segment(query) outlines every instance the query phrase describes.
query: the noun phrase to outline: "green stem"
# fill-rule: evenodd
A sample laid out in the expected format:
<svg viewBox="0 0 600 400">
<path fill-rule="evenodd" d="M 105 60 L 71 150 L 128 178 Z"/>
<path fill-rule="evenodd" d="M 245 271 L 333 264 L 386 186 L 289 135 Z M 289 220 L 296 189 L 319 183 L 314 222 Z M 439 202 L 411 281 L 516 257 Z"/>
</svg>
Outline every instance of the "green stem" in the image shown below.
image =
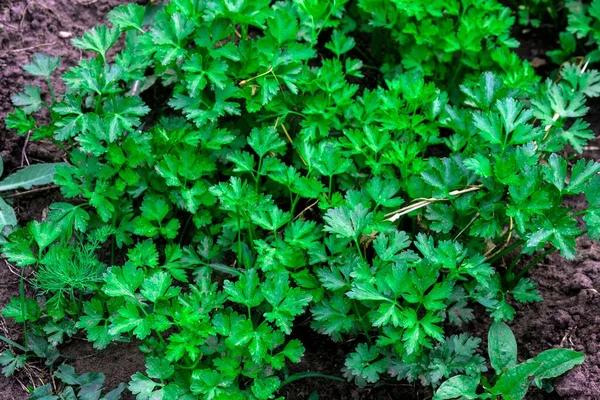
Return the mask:
<svg viewBox="0 0 600 400">
<path fill-rule="evenodd" d="M 236 207 L 237 224 L 238 228 L 238 249 L 237 253 L 238 264 L 241 265 L 241 222 L 240 218 L 239 209 Z"/>
<path fill-rule="evenodd" d="M 111 237 L 111 266 L 115 264 L 115 237 L 113 234 Z"/>
<path fill-rule="evenodd" d="M 28 338 L 27 327 L 26 312 L 27 308 L 25 298 L 24 275 L 24 267 L 21 267 L 20 278 L 19 288 L 21 307 L 21 313 L 23 321 L 23 327 L 24 343 L 25 347 L 28 347 Z"/>
<path fill-rule="evenodd" d="M 329 193 L 328 198 L 329 196 L 329 202 L 331 203 L 332 192 L 333 182 L 333 175 L 330 175 L 329 178 Z"/>
<path fill-rule="evenodd" d="M 571 214 L 568 215 L 571 217 L 576 217 L 578 216 L 587 214 L 590 211 L 586 209 L 587 210 L 582 210 L 578 212 Z"/>
<path fill-rule="evenodd" d="M 361 251 L 360 246 L 358 239 L 355 239 L 354 242 L 356 246 L 358 254 L 362 261 L 365 261 L 365 259 Z"/>
<path fill-rule="evenodd" d="M 496 261 L 504 256 L 509 253 L 516 248 L 520 246 L 525 242 L 521 240 L 518 240 L 508 246 L 499 253 L 490 259 L 489 258 L 488 263 L 492 264 Z"/>
<path fill-rule="evenodd" d="M 370 335 L 369 335 L 367 327 L 365 326 L 364 319 L 357 306 L 356 301 L 352 300 L 352 306 L 353 310 L 357 316 L 358 317 L 361 328 L 366 337 L 367 341 L 370 345 L 372 345 L 372 341 Z"/>
<path fill-rule="evenodd" d="M 524 268 L 517 276 L 514 282 L 518 282 L 530 269 L 536 265 L 549 254 L 555 251 L 556 250 L 552 247 L 551 247 L 539 255 Z"/>
<path fill-rule="evenodd" d="M 280 387 L 281 388 L 293 382 L 301 379 L 310 378 L 323 378 L 341 382 L 345 382 L 345 379 L 337 376 L 326 374 L 316 372 L 312 372 L 308 371 L 309 372 L 302 372 L 294 374 L 285 379 L 282 383 Z"/>
<path fill-rule="evenodd" d="M 49 77 L 47 79 L 47 84 L 49 91 L 51 95 L 52 101 L 55 102 L 56 100 L 55 93 L 53 87 L 53 86 Z"/>
<path fill-rule="evenodd" d="M 159 341 L 160 341 L 162 345 L 166 347 L 167 345 L 167 344 L 162 336 L 163 335 L 159 332 L 155 331 L 156 334 L 159 339 Z"/>
<path fill-rule="evenodd" d="M 513 274 L 514 269 L 517 264 L 521 259 L 520 255 L 516 257 L 515 257 L 511 263 L 511 264 L 507 270 L 507 274 L 506 274 L 510 281 L 515 278 L 509 278 L 514 275 Z"/>
<path fill-rule="evenodd" d="M 67 155 L 69 154 L 66 149 L 62 144 L 60 141 L 56 140 L 54 141 L 57 146 Z"/>
<path fill-rule="evenodd" d="M 195 214 L 190 214 L 186 221 L 186 222 L 182 231 L 181 230 L 181 234 L 179 242 L 180 246 L 183 242 L 183 240 L 185 236 L 185 234 L 194 215 Z"/>
<path fill-rule="evenodd" d="M 27 349 L 19 344 L 15 342 L 3 335 L 0 335 L 0 339 L 9 345 L 14 347 L 24 352 L 27 352 Z"/>
<path fill-rule="evenodd" d="M 263 161 L 263 156 L 259 157 L 259 161 L 258 165 L 257 174 L 255 180 L 255 191 L 259 192 L 258 191 L 258 189 L 260 180 L 261 172 Z"/>
</svg>

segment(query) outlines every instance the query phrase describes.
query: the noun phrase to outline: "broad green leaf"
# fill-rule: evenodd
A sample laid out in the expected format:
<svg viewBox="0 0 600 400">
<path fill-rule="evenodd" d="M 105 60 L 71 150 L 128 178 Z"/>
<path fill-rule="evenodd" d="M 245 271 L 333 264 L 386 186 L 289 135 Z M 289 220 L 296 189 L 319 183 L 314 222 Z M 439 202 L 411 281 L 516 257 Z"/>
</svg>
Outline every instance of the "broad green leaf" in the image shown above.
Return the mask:
<svg viewBox="0 0 600 400">
<path fill-rule="evenodd" d="M 0 197 L 0 237 L 4 231 L 6 227 L 13 227 L 17 225 L 17 220 L 16 215 L 12 207 L 8 204 Z"/>
<path fill-rule="evenodd" d="M 477 398 L 476 390 L 479 384 L 479 378 L 465 375 L 457 375 L 443 382 L 435 393 L 433 400 L 442 400 L 460 398 L 473 399 Z"/>
<path fill-rule="evenodd" d="M 128 387 L 131 392 L 137 396 L 137 398 L 146 399 L 150 399 L 155 388 L 160 385 L 149 378 L 145 376 L 139 372 L 131 376 L 131 380 Z"/>
<path fill-rule="evenodd" d="M 267 19 L 268 31 L 277 41 L 280 46 L 289 41 L 293 40 L 298 34 L 298 22 L 294 15 L 283 10 L 276 10 L 271 17 Z"/>
<path fill-rule="evenodd" d="M 558 348 L 544 351 L 536 356 L 534 360 L 540 364 L 540 368 L 536 371 L 535 378 L 535 382 L 538 387 L 542 388 L 542 379 L 551 379 L 560 376 L 574 367 L 583 363 L 585 359 L 585 357 L 583 353 L 568 349 Z"/>
<path fill-rule="evenodd" d="M 491 394 L 502 396 L 503 399 L 510 400 L 520 400 L 524 398 L 531 383 L 532 378 L 540 368 L 540 364 L 532 359 L 512 367 L 502 374 L 494 386 L 490 390 Z"/>
<path fill-rule="evenodd" d="M 488 351 L 490 362 L 497 374 L 500 374 L 506 370 L 513 367 L 516 363 L 517 359 L 517 345 L 516 340 L 512 331 L 504 322 L 494 322 L 491 326 L 488 335 Z"/>
<path fill-rule="evenodd" d="M 42 185 L 52 183 L 57 166 L 66 165 L 65 163 L 50 163 L 48 164 L 39 164 L 31 165 L 11 175 L 0 182 L 0 192 L 17 189 L 25 189 L 27 190 L 36 185 Z"/>
</svg>

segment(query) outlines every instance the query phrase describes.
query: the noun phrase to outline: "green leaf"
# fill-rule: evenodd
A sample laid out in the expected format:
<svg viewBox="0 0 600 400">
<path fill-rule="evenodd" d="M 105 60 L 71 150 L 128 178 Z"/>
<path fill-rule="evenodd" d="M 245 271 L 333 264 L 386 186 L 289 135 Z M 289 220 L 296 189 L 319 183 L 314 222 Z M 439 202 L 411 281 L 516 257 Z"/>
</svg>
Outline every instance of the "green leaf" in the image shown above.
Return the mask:
<svg viewBox="0 0 600 400">
<path fill-rule="evenodd" d="M 35 119 L 27 114 L 23 109 L 17 108 L 11 113 L 7 114 L 5 121 L 7 128 L 16 130 L 19 135 L 24 135 L 36 128 L 36 124 Z"/>
<path fill-rule="evenodd" d="M 23 92 L 12 95 L 11 98 L 13 104 L 18 107 L 21 107 L 26 114 L 30 114 L 39 111 L 43 105 L 45 105 L 44 101 L 41 99 L 41 95 L 40 88 L 37 86 L 26 85 Z"/>
<path fill-rule="evenodd" d="M 515 299 L 516 300 L 522 303 L 539 302 L 543 300 L 537 288 L 536 284 L 528 278 L 521 278 L 515 287 L 512 291 L 512 294 Z"/>
<path fill-rule="evenodd" d="M 283 332 L 289 335 L 292 331 L 292 325 L 295 317 L 303 313 L 305 308 L 313 298 L 310 294 L 299 288 L 289 288 L 289 280 L 286 273 L 280 273 L 261 285 L 261 290 L 265 299 L 272 307 L 272 311 L 264 313 L 266 320 L 270 322 L 274 322 Z"/>
<path fill-rule="evenodd" d="M 0 237 L 4 233 L 6 228 L 10 228 L 17 225 L 17 220 L 16 215 L 12 207 L 8 204 L 0 197 Z"/>
<path fill-rule="evenodd" d="M 516 365 L 517 357 L 517 347 L 516 340 L 512 331 L 504 322 L 494 322 L 491 326 L 488 335 L 488 351 L 490 362 L 497 375 L 499 375 L 508 369 Z"/>
<path fill-rule="evenodd" d="M 552 183 L 558 190 L 562 192 L 565 186 L 565 181 L 567 173 L 567 161 L 562 158 L 556 154 L 552 154 L 548 160 L 548 167 L 543 168 L 543 173 L 545 178 L 547 182 Z"/>
<path fill-rule="evenodd" d="M 442 383 L 435 393 L 433 400 L 442 400 L 459 398 L 474 399 L 478 397 L 476 390 L 479 385 L 479 377 L 475 377 L 464 375 L 456 375 Z"/>
<path fill-rule="evenodd" d="M 266 154 L 271 152 L 276 153 L 282 153 L 286 144 L 279 136 L 276 129 L 270 126 L 262 129 L 253 128 L 248 139 L 248 143 L 261 158 L 265 156 Z"/>
<path fill-rule="evenodd" d="M 135 267 L 133 264 L 127 263 L 122 267 L 110 267 L 104 277 L 106 284 L 102 290 L 109 296 L 114 297 L 125 297 L 132 301 L 138 302 L 135 293 L 142 283 L 144 279 L 144 271 Z"/>
<path fill-rule="evenodd" d="M 281 46 L 285 43 L 294 39 L 298 33 L 298 21 L 292 14 L 283 10 L 276 10 L 267 20 L 268 32 L 276 39 L 279 46 Z"/>
<path fill-rule="evenodd" d="M 478 175 L 482 177 L 489 177 L 493 175 L 492 167 L 489 159 L 482 154 L 478 153 L 472 158 L 464 159 L 463 163 L 466 168 L 474 172 Z"/>
<path fill-rule="evenodd" d="M 502 374 L 494 386 L 490 390 L 491 393 L 495 395 L 501 395 L 503 399 L 518 400 L 523 399 L 526 394 L 531 383 L 530 378 L 536 374 L 540 367 L 539 363 L 533 360 L 529 360 L 521 364 L 512 367 Z"/>
<path fill-rule="evenodd" d="M 218 89 L 225 89 L 228 83 L 228 78 L 226 74 L 229 65 L 224 60 L 212 60 L 208 66 L 204 68 L 202 55 L 193 54 L 191 58 L 185 62 L 182 68 L 187 72 L 186 76 L 187 86 L 191 97 L 197 97 L 202 90 L 207 86 L 209 79 Z"/>
<path fill-rule="evenodd" d="M 40 249 L 40 251 L 43 250 L 51 244 L 60 236 L 62 232 L 54 225 L 48 222 L 44 221 L 42 222 L 32 221 L 28 226 L 31 233 L 36 243 Z"/>
<path fill-rule="evenodd" d="M 408 236 L 405 232 L 395 230 L 392 235 L 379 234 L 373 243 L 373 247 L 380 258 L 385 261 L 392 261 L 397 259 L 398 253 L 410 246 L 411 242 Z"/>
<path fill-rule="evenodd" d="M 265 400 L 273 398 L 273 394 L 280 388 L 281 382 L 279 378 L 274 376 L 260 379 L 255 379 L 252 385 L 251 390 L 254 396 L 259 400 Z"/>
<path fill-rule="evenodd" d="M 93 347 L 98 350 L 105 349 L 112 341 L 113 337 L 108 333 L 108 329 L 104 315 L 104 305 L 97 299 L 92 299 L 91 301 L 84 303 L 83 308 L 85 313 L 77 322 L 76 327 L 82 329 L 86 329 L 88 341 L 93 342 Z"/>
<path fill-rule="evenodd" d="M 174 366 L 170 364 L 168 360 L 166 360 L 154 357 L 149 357 L 146 361 L 146 368 L 148 377 L 156 379 L 165 380 L 169 379 L 174 373 Z"/>
<path fill-rule="evenodd" d="M 172 281 L 171 275 L 165 271 L 159 271 L 143 281 L 140 292 L 146 299 L 155 304 L 160 299 L 167 299 L 175 296 L 180 292 L 180 288 L 171 287 Z"/>
<path fill-rule="evenodd" d="M 78 38 L 73 38 L 71 41 L 74 46 L 83 50 L 89 50 L 98 53 L 102 58 L 102 60 L 106 61 L 106 54 L 110 48 L 114 45 L 120 34 L 118 27 L 109 28 L 105 25 L 99 25 L 101 26 L 96 26 L 84 33 L 82 37 Z"/>
<path fill-rule="evenodd" d="M 319 145 L 318 156 L 313 160 L 315 168 L 323 175 L 330 177 L 334 175 L 339 175 L 345 173 L 352 165 L 352 160 L 345 158 L 338 145 L 330 142 L 324 142 Z"/>
<path fill-rule="evenodd" d="M 16 355 L 9 349 L 5 349 L 0 355 L 0 365 L 2 365 L 2 372 L 5 377 L 12 376 L 16 370 L 24 367 L 27 359 L 27 355 L 25 354 Z"/>
<path fill-rule="evenodd" d="M 380 205 L 386 207 L 397 207 L 404 203 L 404 200 L 395 196 L 400 190 L 400 182 L 396 179 L 383 180 L 379 176 L 375 176 L 367 182 L 365 189 L 371 198 L 375 201 L 376 205 Z"/>
<path fill-rule="evenodd" d="M 351 210 L 344 206 L 334 208 L 328 210 L 324 217 L 326 223 L 324 230 L 331 233 L 336 234 L 337 237 L 356 240 L 359 236 L 371 223 L 373 219 L 373 214 L 365 207 L 361 204 L 358 204 L 355 208 Z"/>
<path fill-rule="evenodd" d="M 330 50 L 338 57 L 346 53 L 352 49 L 356 45 L 354 38 L 345 36 L 344 33 L 336 29 L 332 32 L 331 41 L 324 46 Z"/>
<path fill-rule="evenodd" d="M 22 189 L 29 190 L 32 186 L 52 183 L 57 166 L 66 165 L 65 163 L 50 163 L 46 164 L 39 164 L 31 165 L 11 175 L 0 182 L 0 192 L 17 189 Z"/>
<path fill-rule="evenodd" d="M 139 339 L 145 339 L 151 332 L 151 328 L 150 317 L 145 317 L 139 313 L 138 307 L 131 303 L 127 303 L 126 307 L 121 307 L 118 311 L 117 315 L 111 317 L 111 324 L 109 328 L 108 333 L 113 336 L 132 331 L 135 336 Z"/>
<path fill-rule="evenodd" d="M 421 173 L 423 180 L 436 190 L 434 192 L 443 197 L 448 197 L 450 192 L 458 187 L 463 179 L 464 174 L 460 166 L 455 159 L 447 158 L 440 159 L 438 158 L 429 158 L 429 167 L 426 171 Z"/>
<path fill-rule="evenodd" d="M 261 304 L 264 298 L 261 292 L 259 279 L 256 269 L 250 269 L 240 276 L 238 280 L 234 283 L 228 280 L 224 281 L 223 289 L 228 294 L 231 301 L 253 308 Z"/>
<path fill-rule="evenodd" d="M 128 387 L 131 392 L 136 395 L 136 398 L 141 399 L 148 399 L 152 398 L 152 393 L 159 384 L 150 379 L 139 372 L 138 372 L 131 376 L 131 380 Z"/>
<path fill-rule="evenodd" d="M 195 30 L 195 26 L 194 22 L 181 13 L 176 13 L 170 16 L 164 15 L 156 21 L 151 32 L 152 40 L 156 47 L 156 55 L 158 59 L 163 65 L 167 65 L 177 59 L 185 55 L 186 53 L 184 40 Z"/>
<path fill-rule="evenodd" d="M 34 264 L 38 261 L 37 257 L 33 253 L 31 249 L 31 243 L 27 240 L 20 240 L 15 242 L 11 241 L 3 245 L 3 255 L 11 262 L 21 267 Z"/>
<path fill-rule="evenodd" d="M 593 178 L 600 170 L 600 163 L 595 162 L 592 160 L 586 161 L 586 159 L 579 159 L 573 167 L 572 167 L 570 179 L 566 189 L 568 193 L 573 194 L 577 194 L 582 192 L 585 188 L 585 186 L 591 178 Z"/>
<path fill-rule="evenodd" d="M 431 221 L 430 228 L 434 231 L 440 233 L 449 233 L 452 229 L 454 225 L 454 209 L 448 205 L 442 204 L 436 203 L 438 204 L 433 204 L 427 207 L 425 217 L 427 220 Z"/>
<path fill-rule="evenodd" d="M 49 78 L 52 74 L 58 67 L 60 64 L 60 57 L 55 57 L 39 53 L 34 54 L 32 63 L 24 65 L 23 68 L 25 71 L 34 76 Z"/>
<path fill-rule="evenodd" d="M 130 29 L 134 29 L 143 32 L 142 27 L 145 15 L 145 8 L 136 4 L 128 4 L 119 6 L 110 11 L 107 16 L 108 20 L 113 24 L 119 27 L 122 31 Z"/>
<path fill-rule="evenodd" d="M 288 212 L 285 212 L 273 205 L 271 205 L 265 210 L 259 210 L 252 213 L 251 216 L 252 221 L 264 229 L 268 230 L 272 232 L 276 231 L 289 221 L 292 215 Z"/>
<path fill-rule="evenodd" d="M 34 322 L 38 320 L 41 315 L 41 311 L 39 306 L 37 302 L 33 299 L 27 298 L 23 304 L 19 298 L 11 298 L 9 303 L 5 305 L 1 312 L 2 315 L 9 318 L 13 318 L 17 323 L 21 323 L 27 321 Z"/>
<path fill-rule="evenodd" d="M 368 383 L 376 383 L 379 379 L 379 375 L 386 371 L 386 365 L 385 360 L 375 361 L 379 356 L 379 352 L 376 346 L 369 347 L 368 345 L 363 343 L 358 345 L 355 352 L 349 354 L 345 362 L 345 366 L 346 368 L 352 376 L 358 376 Z"/>
<path fill-rule="evenodd" d="M 556 349 L 551 349 L 543 352 L 534 357 L 534 361 L 540 364 L 540 368 L 536 371 L 535 378 L 535 382 L 538 387 L 542 389 L 542 380 L 555 378 L 570 370 L 574 367 L 583 363 L 585 359 L 585 357 L 583 353 L 567 349 L 558 348 Z"/>
<path fill-rule="evenodd" d="M 587 143 L 591 140 L 595 138 L 594 132 L 590 129 L 590 125 L 586 122 L 581 119 L 576 119 L 572 125 L 567 129 L 562 129 L 561 134 L 562 138 L 568 142 L 573 148 L 576 152 L 581 153 L 583 152 Z"/>
<path fill-rule="evenodd" d="M 600 239 L 600 209 L 590 209 L 587 213 L 583 218 L 586 224 L 588 231 L 588 236 L 592 239 L 596 240 Z"/>
<path fill-rule="evenodd" d="M 462 85 L 460 87 L 461 91 L 466 95 L 468 99 L 472 102 L 479 108 L 487 111 L 502 92 L 503 84 L 502 79 L 490 72 L 486 72 L 481 75 L 478 83 L 472 86 Z"/>
<path fill-rule="evenodd" d="M 108 139 L 110 143 L 114 142 L 128 132 L 133 132 L 141 122 L 139 117 L 146 115 L 150 110 L 139 97 L 135 96 L 127 97 L 115 96 L 104 102 L 103 108 L 105 115 L 105 123 L 107 127 Z"/>
</svg>

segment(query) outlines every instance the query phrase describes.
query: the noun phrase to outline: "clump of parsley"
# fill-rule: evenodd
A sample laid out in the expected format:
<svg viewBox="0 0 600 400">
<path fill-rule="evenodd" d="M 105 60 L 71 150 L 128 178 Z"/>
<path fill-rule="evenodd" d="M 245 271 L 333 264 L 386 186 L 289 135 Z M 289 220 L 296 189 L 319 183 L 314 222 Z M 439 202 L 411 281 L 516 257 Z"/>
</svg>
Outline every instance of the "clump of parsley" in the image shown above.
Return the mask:
<svg viewBox="0 0 600 400">
<path fill-rule="evenodd" d="M 431 7 L 407 7 L 380 1 L 236 1 L 175 0 L 163 6 L 122 5 L 108 14 L 109 25 L 98 26 L 71 42 L 92 56 L 64 73 L 65 93 L 54 93 L 49 78 L 60 60 L 38 54 L 25 70 L 48 79 L 48 96 L 33 85 L 14 98 L 18 108 L 6 118 L 7 126 L 35 138 L 50 138 L 69 149 L 69 164 L 57 167 L 55 182 L 68 202 L 53 204 L 46 221 L 32 223 L 12 233 L 2 251 L 7 259 L 21 268 L 33 268 L 40 297 L 14 299 L 3 313 L 25 324 L 38 339 L 51 332 L 61 340 L 81 331 L 97 349 L 135 337 L 146 356 L 146 370 L 132 375 L 128 388 L 140 399 L 272 399 L 286 383 L 312 374 L 288 376 L 286 365 L 301 361 L 305 348 L 293 335 L 297 317 L 310 318 L 312 328 L 336 341 L 353 339 L 357 346 L 345 359 L 344 377 L 362 386 L 390 379 L 405 379 L 437 387 L 444 381 L 468 383 L 464 396 L 485 380 L 486 362 L 476 351 L 481 339 L 447 333 L 451 324 L 455 332 L 473 319 L 473 305 L 480 304 L 498 324 L 514 319 L 513 302 L 541 301 L 535 283 L 525 275 L 540 258 L 553 251 L 574 259 L 578 236 L 600 237 L 600 163 L 583 159 L 574 162 L 562 152 L 568 146 L 581 153 L 593 134 L 584 119 L 587 99 L 600 95 L 598 72 L 574 63 L 562 67 L 559 80 L 543 82 L 511 51 L 518 43 L 510 37 L 510 10 L 496 2 L 443 1 Z M 590 208 L 577 213 L 564 205 L 564 197 L 584 193 Z M 32 356 L 26 339 L 22 355 L 2 358 L 14 369 Z M 45 126 L 34 117 L 43 108 L 50 109 L 51 121 Z M 520 254 L 534 257 L 529 266 L 517 267 Z M 510 254 L 516 261 L 506 268 L 498 263 Z M 112 49 L 121 36 L 126 40 L 122 51 Z M 560 354 L 580 361 L 579 354 Z"/>
</svg>

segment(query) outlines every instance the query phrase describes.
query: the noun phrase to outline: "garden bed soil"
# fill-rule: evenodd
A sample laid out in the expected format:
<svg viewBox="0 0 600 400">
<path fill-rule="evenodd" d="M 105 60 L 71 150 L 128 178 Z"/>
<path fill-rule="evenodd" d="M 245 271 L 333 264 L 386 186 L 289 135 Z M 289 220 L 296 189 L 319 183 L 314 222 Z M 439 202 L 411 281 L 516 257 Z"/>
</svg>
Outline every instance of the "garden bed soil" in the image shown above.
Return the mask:
<svg viewBox="0 0 600 400">
<path fill-rule="evenodd" d="M 600 398 L 600 293 L 600 243 L 583 238 L 578 244 L 581 255 L 576 261 L 565 261 L 557 255 L 549 256 L 533 270 L 532 278 L 538 283 L 544 302 L 517 307 L 516 319 L 510 324 L 518 340 L 520 360 L 529 358 L 546 349 L 560 346 L 582 351 L 586 354 L 586 362 L 556 381 L 554 393 L 530 392 L 529 399 L 550 399 L 589 400 Z M 0 149 L 7 172 L 14 171 L 29 162 L 58 162 L 66 156 L 50 142 L 31 142 L 6 130 L 3 118 L 11 109 L 10 96 L 32 80 L 21 69 L 37 51 L 62 56 L 61 72 L 78 61 L 83 54 L 69 45 L 69 39 L 96 24 L 103 23 L 106 12 L 125 0 L 0 0 L 0 127 Z M 128 382 L 132 373 L 144 370 L 144 360 L 135 343 L 116 344 L 101 352 L 96 351 L 82 338 L 74 338 L 61 349 L 78 372 L 101 371 L 107 376 L 106 386 L 113 389 L 120 382 Z M 431 393 L 417 386 L 399 382 L 375 388 L 359 389 L 349 384 L 322 379 L 294 381 L 283 389 L 281 395 L 292 400 L 308 399 L 314 392 L 322 399 L 334 400 L 385 399 L 421 400 L 431 397 Z M 308 351 L 300 364 L 290 366 L 290 373 L 308 371 L 340 375 L 345 352 L 355 347 L 352 342 L 336 344 L 312 331 L 307 324 L 301 324 L 298 333 Z M 0 377 L 0 400 L 16 400 L 28 398 L 23 386 L 37 386 L 48 381 L 48 375 L 42 365 L 34 365 L 12 378 Z M 17 197 L 14 203 L 21 222 L 42 218 L 48 204 L 61 197 L 57 190 L 50 190 Z M 4 260 L 0 260 L 0 307 L 18 293 L 18 278 Z M 482 313 L 470 326 L 471 333 L 485 338 L 490 322 Z M 22 334 L 19 327 L 0 318 L 0 333 L 19 341 Z M 522 56 L 538 63 L 544 54 L 537 46 L 523 46 Z M 589 121 L 600 135 L 600 104 L 594 104 Z M 584 155 L 597 161 L 600 156 L 600 142 L 596 141 Z M 576 197 L 570 205 L 576 207 L 584 205 L 582 199 Z"/>
</svg>

